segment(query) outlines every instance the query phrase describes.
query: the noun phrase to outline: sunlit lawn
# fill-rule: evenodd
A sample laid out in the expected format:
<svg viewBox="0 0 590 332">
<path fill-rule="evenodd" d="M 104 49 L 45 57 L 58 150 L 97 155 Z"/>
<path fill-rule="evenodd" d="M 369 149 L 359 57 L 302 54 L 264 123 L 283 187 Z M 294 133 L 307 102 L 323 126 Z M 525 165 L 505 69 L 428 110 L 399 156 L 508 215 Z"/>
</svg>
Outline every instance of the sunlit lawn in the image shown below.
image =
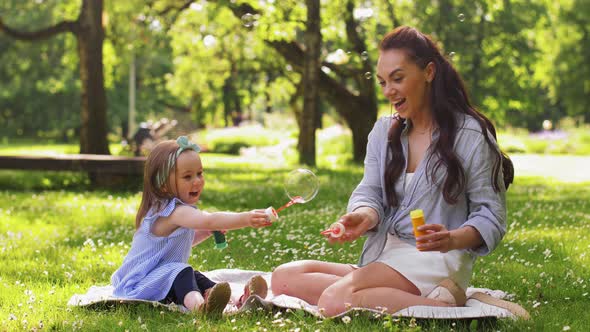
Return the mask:
<svg viewBox="0 0 590 332">
<path fill-rule="evenodd" d="M 0 285 L 0 330 L 173 330 L 266 330 L 384 330 L 385 324 L 402 329 L 412 329 L 413 321 L 354 316 L 348 325 L 339 320 L 319 320 L 302 312 L 272 313 L 259 312 L 248 315 L 227 317 L 217 320 L 171 312 L 149 306 L 138 306 L 93 309 L 67 308 L 66 303 L 73 294 L 85 292 L 91 285 L 105 285 L 126 254 L 134 231 L 133 220 L 140 199 L 139 188 L 131 191 L 107 191 L 90 189 L 83 175 L 67 173 L 0 171 Z M 472 286 L 505 290 L 532 314 L 532 322 L 505 320 L 483 324 L 484 330 L 513 330 L 582 331 L 590 325 L 590 289 L 590 204 L 589 183 L 568 183 L 539 177 L 519 176 L 508 192 L 509 232 L 502 244 L 493 254 L 478 261 Z M 362 176 L 362 167 L 343 166 L 338 168 L 320 168 L 315 170 L 321 181 L 320 193 L 312 202 L 285 210 L 280 223 L 261 230 L 244 229 L 228 233 L 229 248 L 223 251 L 214 250 L 212 240 L 194 248 L 190 263 L 197 269 L 237 268 L 270 271 L 279 264 L 297 259 L 318 259 L 341 262 L 356 262 L 362 243 L 343 246 L 330 246 L 318 235 L 319 231 L 343 213 L 349 195 Z M 207 183 L 201 205 L 204 210 L 242 210 L 279 206 L 287 200 L 281 184 L 292 166 L 221 155 L 203 154 Z M 465 327 L 456 322 L 417 321 L 423 330 L 455 330 Z"/>
</svg>

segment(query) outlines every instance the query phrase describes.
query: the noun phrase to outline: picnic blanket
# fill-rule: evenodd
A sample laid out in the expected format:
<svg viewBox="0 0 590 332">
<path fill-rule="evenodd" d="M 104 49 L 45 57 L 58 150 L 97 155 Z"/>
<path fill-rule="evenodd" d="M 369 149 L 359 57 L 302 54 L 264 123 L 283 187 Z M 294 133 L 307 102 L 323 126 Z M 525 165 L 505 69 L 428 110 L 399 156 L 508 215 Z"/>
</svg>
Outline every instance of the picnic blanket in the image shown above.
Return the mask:
<svg viewBox="0 0 590 332">
<path fill-rule="evenodd" d="M 202 273 L 215 282 L 225 281 L 229 282 L 232 292 L 230 302 L 223 313 L 232 314 L 253 309 L 266 310 L 272 310 L 276 308 L 303 310 L 317 317 L 323 317 L 317 307 L 297 298 L 285 295 L 275 296 L 270 290 L 265 300 L 255 295 L 250 296 L 242 307 L 238 309 L 235 304 L 243 292 L 246 283 L 253 275 L 262 275 L 270 286 L 271 272 L 234 269 L 220 269 Z M 463 319 L 496 318 L 517 318 L 512 312 L 506 309 L 479 301 L 477 293 L 484 293 L 499 299 L 506 299 L 508 294 L 500 290 L 495 290 L 469 287 L 466 291 L 468 299 L 464 307 L 413 306 L 397 311 L 391 315 L 398 317 L 411 317 L 427 319 Z M 85 294 L 74 294 L 68 302 L 69 306 L 89 307 L 99 305 L 115 305 L 139 303 L 149 303 L 155 306 L 166 307 L 171 310 L 189 312 L 185 307 L 173 304 L 166 305 L 155 301 L 140 300 L 117 297 L 112 295 L 113 288 L 110 284 L 103 286 L 91 286 Z M 349 310 L 361 310 L 382 313 L 376 310 L 361 308 L 352 308 Z M 340 316 L 346 315 L 348 311 L 339 315 Z"/>
</svg>

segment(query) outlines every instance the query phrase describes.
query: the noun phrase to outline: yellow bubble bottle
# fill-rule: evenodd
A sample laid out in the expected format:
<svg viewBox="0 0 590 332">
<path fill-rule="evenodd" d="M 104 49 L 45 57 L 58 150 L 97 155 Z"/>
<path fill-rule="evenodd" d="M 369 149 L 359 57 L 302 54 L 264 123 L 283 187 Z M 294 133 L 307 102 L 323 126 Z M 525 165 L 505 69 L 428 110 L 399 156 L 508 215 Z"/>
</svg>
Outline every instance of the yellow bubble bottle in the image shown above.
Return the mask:
<svg viewBox="0 0 590 332">
<path fill-rule="evenodd" d="M 411 220 L 413 227 L 414 234 L 416 238 L 420 236 L 426 235 L 428 234 L 424 231 L 420 231 L 419 232 L 418 227 L 425 224 L 423 209 L 415 209 L 417 210 L 412 210 L 410 213 Z"/>
</svg>

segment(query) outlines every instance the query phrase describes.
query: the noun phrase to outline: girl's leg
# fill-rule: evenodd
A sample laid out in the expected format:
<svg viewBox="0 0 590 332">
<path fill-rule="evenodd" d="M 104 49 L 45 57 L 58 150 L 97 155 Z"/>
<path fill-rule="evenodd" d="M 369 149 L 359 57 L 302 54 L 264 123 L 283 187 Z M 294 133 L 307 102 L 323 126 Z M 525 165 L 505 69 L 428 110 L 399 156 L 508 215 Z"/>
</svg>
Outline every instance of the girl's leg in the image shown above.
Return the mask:
<svg viewBox="0 0 590 332">
<path fill-rule="evenodd" d="M 187 267 L 180 272 L 176 277 L 169 293 L 169 297 L 174 303 L 181 304 L 191 311 L 202 310 L 206 313 L 211 314 L 221 314 L 228 302 L 231 294 L 231 289 L 228 283 L 224 282 L 216 284 L 207 278 L 199 272 L 195 272 L 191 267 Z"/>
<path fill-rule="evenodd" d="M 194 271 L 195 281 L 196 279 L 196 284 L 201 293 L 201 294 L 205 294 L 205 292 L 216 284 L 215 282 L 214 282 L 198 271 Z"/>
<path fill-rule="evenodd" d="M 392 313 L 404 308 L 415 305 L 444 306 L 450 306 L 447 303 L 422 297 L 416 286 L 397 271 L 382 263 L 372 263 L 348 274 L 325 289 L 318 301 L 318 306 L 325 316 L 335 316 L 345 311 L 350 307 L 360 307 L 381 310 L 385 307 L 387 312 Z"/>
<path fill-rule="evenodd" d="M 205 301 L 201 293 L 197 291 L 191 291 L 184 296 L 183 305 L 188 309 L 191 311 L 195 311 L 199 309 L 203 304 Z"/>
<path fill-rule="evenodd" d="M 196 284 L 200 292 L 204 299 L 204 306 L 195 308 L 197 309 L 201 308 L 205 313 L 212 314 L 221 314 L 225 308 L 231 296 L 231 289 L 228 283 L 226 282 L 215 283 L 200 272 L 198 271 L 194 271 L 194 276 Z"/>
<path fill-rule="evenodd" d="M 310 260 L 290 262 L 277 267 L 273 272 L 271 279 L 271 290 L 274 295 L 278 295 L 283 294 L 293 296 L 304 300 L 309 303 L 314 305 L 318 303 L 318 300 L 326 288 L 339 280 L 344 276 L 354 271 L 353 267 L 347 264 L 342 264 Z"/>
<path fill-rule="evenodd" d="M 203 296 L 199 290 L 195 277 L 195 272 L 191 267 L 187 267 L 178 273 L 172 285 L 169 293 L 166 299 L 179 305 L 183 305 L 190 310 L 197 310 L 204 302 Z"/>
</svg>

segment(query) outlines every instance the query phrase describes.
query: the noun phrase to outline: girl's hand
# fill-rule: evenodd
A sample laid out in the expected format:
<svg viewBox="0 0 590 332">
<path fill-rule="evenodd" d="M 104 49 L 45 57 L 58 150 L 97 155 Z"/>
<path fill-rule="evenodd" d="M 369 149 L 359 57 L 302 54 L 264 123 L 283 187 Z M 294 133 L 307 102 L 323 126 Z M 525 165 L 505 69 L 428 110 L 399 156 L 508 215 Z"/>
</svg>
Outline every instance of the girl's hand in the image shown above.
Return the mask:
<svg viewBox="0 0 590 332">
<path fill-rule="evenodd" d="M 338 243 L 351 242 L 357 239 L 361 236 L 366 233 L 366 231 L 374 227 L 377 222 L 373 214 L 358 210 L 344 215 L 337 221 L 345 225 L 345 232 L 341 237 L 337 238 L 332 237 L 330 234 L 325 235 L 330 243 Z"/>
<path fill-rule="evenodd" d="M 248 223 L 250 227 L 257 228 L 266 227 L 272 225 L 272 223 L 269 219 L 265 212 L 266 211 L 261 209 L 257 209 L 249 212 L 245 212 Z"/>
<path fill-rule="evenodd" d="M 418 230 L 427 232 L 427 235 L 419 236 L 416 240 L 416 246 L 418 250 L 423 251 L 438 251 L 444 253 L 454 249 L 453 237 L 451 235 L 451 231 L 448 231 L 444 225 L 438 224 L 426 224 L 418 227 Z"/>
</svg>

